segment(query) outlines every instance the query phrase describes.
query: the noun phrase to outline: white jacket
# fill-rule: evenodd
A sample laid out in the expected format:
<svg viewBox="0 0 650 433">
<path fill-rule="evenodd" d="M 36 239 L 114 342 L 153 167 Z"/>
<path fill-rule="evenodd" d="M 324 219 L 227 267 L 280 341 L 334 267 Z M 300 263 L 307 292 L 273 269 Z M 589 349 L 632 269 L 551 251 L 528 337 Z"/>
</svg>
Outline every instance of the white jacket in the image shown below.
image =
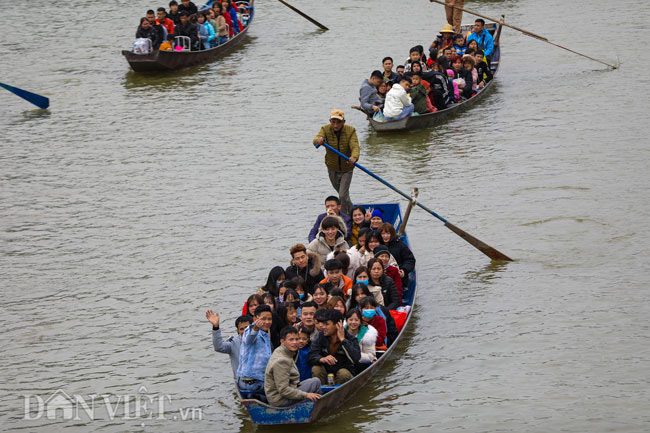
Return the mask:
<svg viewBox="0 0 650 433">
<path fill-rule="evenodd" d="M 386 95 L 383 113 L 384 117 L 392 118 L 400 115 L 405 107 L 412 104 L 411 98 L 408 95 L 405 90 L 400 84 L 396 83 Z"/>
<path fill-rule="evenodd" d="M 365 334 L 360 343 L 361 354 L 360 363 L 372 363 L 376 358 L 376 351 L 375 347 L 378 334 L 377 330 L 371 325 L 367 325 L 368 329 Z"/>
</svg>

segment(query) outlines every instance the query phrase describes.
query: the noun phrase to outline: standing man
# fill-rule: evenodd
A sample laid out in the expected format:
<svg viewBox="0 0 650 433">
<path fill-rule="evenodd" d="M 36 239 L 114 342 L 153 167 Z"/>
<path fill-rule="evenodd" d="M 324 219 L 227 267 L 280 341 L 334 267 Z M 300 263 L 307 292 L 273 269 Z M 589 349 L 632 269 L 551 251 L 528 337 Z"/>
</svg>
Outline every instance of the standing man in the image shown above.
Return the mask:
<svg viewBox="0 0 650 433">
<path fill-rule="evenodd" d="M 327 149 L 325 157 L 325 163 L 327 167 L 330 180 L 332 185 L 338 192 L 342 207 L 342 212 L 347 215 L 351 215 L 352 209 L 352 202 L 349 195 L 349 189 L 351 182 L 355 162 L 359 159 L 360 154 L 360 150 L 355 128 L 345 124 L 344 112 L 336 109 L 330 113 L 330 123 L 321 127 L 320 131 L 316 136 L 313 141 L 314 146 L 318 146 L 326 142 L 332 147 L 348 157 L 349 161 L 345 160 Z"/>
<path fill-rule="evenodd" d="M 281 345 L 276 348 L 266 366 L 264 387 L 266 396 L 270 405 L 277 407 L 288 406 L 306 399 L 316 401 L 321 398 L 321 381 L 315 377 L 299 382 L 300 374 L 296 365 L 295 359 L 299 343 L 299 335 L 298 330 L 292 327 L 287 327 L 281 330 L 280 339 Z"/>
<path fill-rule="evenodd" d="M 464 0 L 445 0 L 445 8 L 446 16 L 448 24 L 452 25 L 456 34 L 461 34 L 462 10 L 456 8 L 464 8 Z"/>
<path fill-rule="evenodd" d="M 489 65 L 491 61 L 492 56 L 494 49 L 494 41 L 492 35 L 484 28 L 485 24 L 484 20 L 480 18 L 475 20 L 475 24 L 473 28 L 473 32 L 467 37 L 467 45 L 472 40 L 476 41 L 479 49 L 483 50 L 483 54 L 485 57 Z"/>
</svg>

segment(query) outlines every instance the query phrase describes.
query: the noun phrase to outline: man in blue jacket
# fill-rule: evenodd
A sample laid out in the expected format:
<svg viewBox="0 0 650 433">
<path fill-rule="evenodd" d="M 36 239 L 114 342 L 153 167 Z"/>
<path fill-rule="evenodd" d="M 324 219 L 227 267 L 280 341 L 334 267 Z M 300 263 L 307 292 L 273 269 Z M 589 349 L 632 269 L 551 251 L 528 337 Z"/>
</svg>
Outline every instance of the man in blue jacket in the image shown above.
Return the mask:
<svg viewBox="0 0 650 433">
<path fill-rule="evenodd" d="M 484 29 L 485 23 L 483 19 L 480 18 L 475 20 L 475 24 L 473 28 L 473 32 L 468 36 L 466 44 L 473 40 L 477 42 L 479 49 L 483 50 L 483 53 L 487 60 L 490 64 L 494 48 L 494 41 L 492 35 L 488 31 Z"/>
</svg>

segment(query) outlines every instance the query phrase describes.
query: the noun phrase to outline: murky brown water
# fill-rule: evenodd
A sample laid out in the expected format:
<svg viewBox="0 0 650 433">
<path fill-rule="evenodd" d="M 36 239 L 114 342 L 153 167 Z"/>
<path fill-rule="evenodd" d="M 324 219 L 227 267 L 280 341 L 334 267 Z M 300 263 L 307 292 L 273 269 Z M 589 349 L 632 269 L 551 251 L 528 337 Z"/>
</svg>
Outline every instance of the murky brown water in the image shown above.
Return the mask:
<svg viewBox="0 0 650 433">
<path fill-rule="evenodd" d="M 324 34 L 277 2 L 258 1 L 256 19 L 245 44 L 219 62 L 158 77 L 145 77 L 132 73 L 118 51 L 129 46 L 140 14 L 155 4 L 136 2 L 31 2 L 29 10 L 4 5 L 3 82 L 51 97 L 51 110 L 42 113 L 7 92 L 0 93 L 0 269 L 2 274 L 0 392 L 0 429 L 11 431 L 250 431 L 254 428 L 234 397 L 229 359 L 212 351 L 206 308 L 219 309 L 227 330 L 244 300 L 274 265 L 288 263 L 288 246 L 304 239 L 330 188 L 320 151 L 309 144 L 332 108 L 343 108 L 358 131 L 362 147 L 361 163 L 404 190 L 419 186 L 421 201 L 469 232 L 519 260 L 511 265 L 491 265 L 487 259 L 423 211 L 413 211 L 409 232 L 419 264 L 419 303 L 406 348 L 339 413 L 317 424 L 314 431 L 459 431 L 568 432 L 645 431 L 650 429 L 649 273 L 650 216 L 647 123 L 648 56 L 647 1 L 597 2 L 471 1 L 465 6 L 508 21 L 594 57 L 623 62 L 616 72 L 507 29 L 502 36 L 503 60 L 495 91 L 469 112 L 432 131 L 383 136 L 371 133 L 363 117 L 348 108 L 357 102 L 358 86 L 385 54 L 403 60 L 411 45 L 428 43 L 443 23 L 443 7 L 426 2 L 354 1 L 326 3 L 291 2 L 332 29 Z M 95 420 L 24 420 L 24 394 L 46 398 L 59 388 L 71 396 L 112 395 L 112 403 L 126 395 L 168 396 L 161 419 L 126 419 L 120 412 L 110 421 L 100 397 Z M 394 201 L 401 197 L 359 171 L 352 186 L 353 200 Z M 173 420 L 182 408 L 201 408 L 202 420 Z"/>
</svg>

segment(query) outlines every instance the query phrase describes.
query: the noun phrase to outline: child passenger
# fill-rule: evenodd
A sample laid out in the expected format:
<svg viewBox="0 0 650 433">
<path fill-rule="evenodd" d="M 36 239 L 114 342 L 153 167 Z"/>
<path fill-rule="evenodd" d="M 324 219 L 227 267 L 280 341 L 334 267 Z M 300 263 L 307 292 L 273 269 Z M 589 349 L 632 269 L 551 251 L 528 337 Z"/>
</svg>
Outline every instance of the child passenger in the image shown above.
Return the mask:
<svg viewBox="0 0 650 433">
<path fill-rule="evenodd" d="M 161 44 L 159 48 L 160 51 L 173 51 L 174 34 L 168 34 L 166 38 L 166 41 Z"/>
<path fill-rule="evenodd" d="M 454 49 L 457 55 L 462 56 L 465 54 L 465 41 L 464 37 L 460 34 L 459 34 L 455 36 L 454 37 Z"/>
<path fill-rule="evenodd" d="M 411 75 L 412 82 L 412 86 L 410 90 L 410 95 L 414 108 L 415 113 L 419 114 L 423 114 L 427 112 L 427 106 L 426 102 L 427 98 L 427 91 L 425 87 L 421 84 L 422 78 L 420 72 L 412 72 Z"/>
<path fill-rule="evenodd" d="M 298 356 L 296 362 L 300 375 L 300 381 L 308 379 L 312 377 L 311 367 L 308 363 L 308 356 L 310 348 L 309 344 L 310 342 L 310 332 L 303 327 L 298 328 L 299 333 L 299 337 Z"/>
<path fill-rule="evenodd" d="M 478 75 L 478 89 L 482 88 L 489 82 L 493 79 L 493 75 L 487 63 L 484 58 L 483 50 L 477 50 L 474 55 L 476 62 L 476 68 Z"/>
</svg>

